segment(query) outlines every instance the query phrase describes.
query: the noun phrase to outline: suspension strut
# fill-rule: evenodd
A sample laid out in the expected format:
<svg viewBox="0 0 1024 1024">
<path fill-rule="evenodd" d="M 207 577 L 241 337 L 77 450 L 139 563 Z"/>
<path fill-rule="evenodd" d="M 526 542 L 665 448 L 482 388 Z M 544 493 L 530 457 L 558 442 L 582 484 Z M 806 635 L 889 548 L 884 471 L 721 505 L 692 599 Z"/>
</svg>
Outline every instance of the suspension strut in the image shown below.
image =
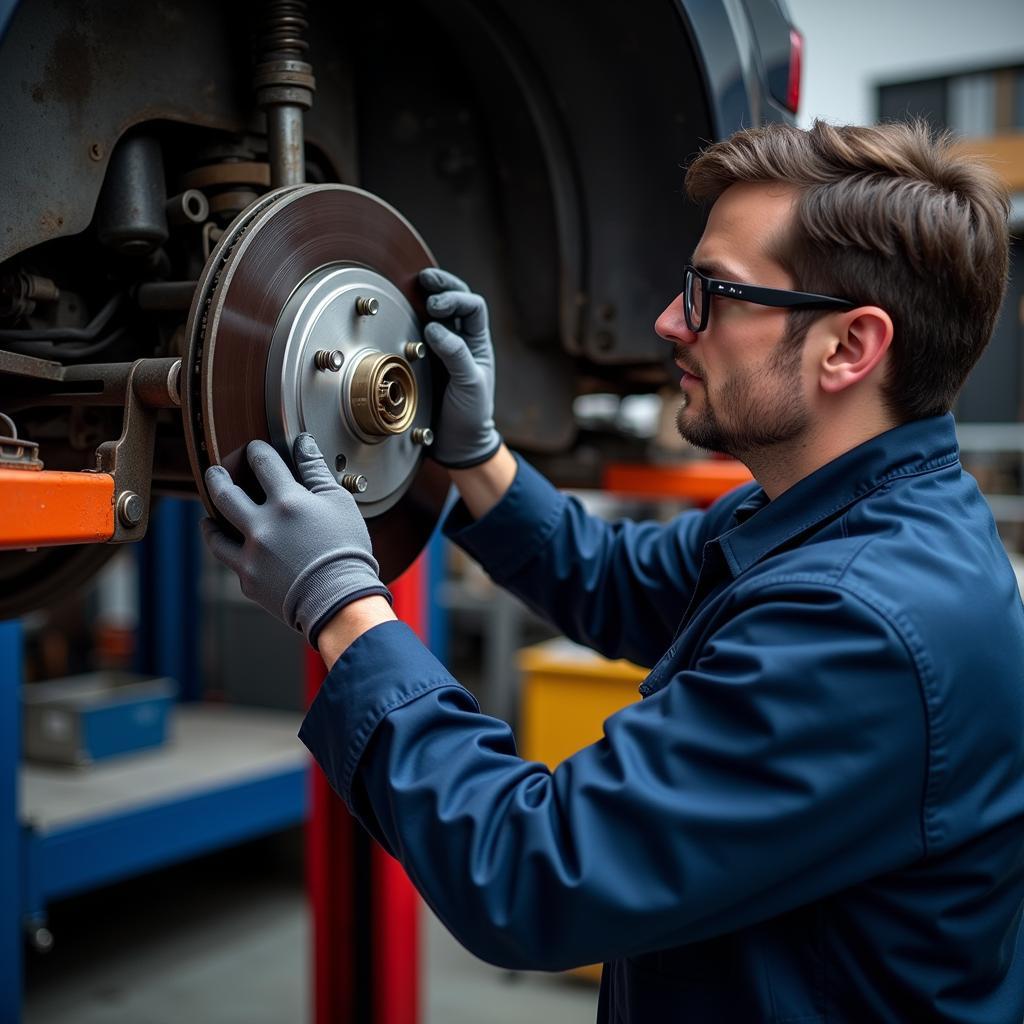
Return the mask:
<svg viewBox="0 0 1024 1024">
<path fill-rule="evenodd" d="M 261 6 L 255 36 L 255 65 L 253 82 L 257 104 L 265 111 L 267 120 L 268 155 L 272 187 L 304 184 L 305 178 L 303 112 L 312 106 L 315 83 L 311 65 L 306 59 L 309 47 L 306 37 L 308 26 L 305 0 L 265 0 Z"/>
</svg>

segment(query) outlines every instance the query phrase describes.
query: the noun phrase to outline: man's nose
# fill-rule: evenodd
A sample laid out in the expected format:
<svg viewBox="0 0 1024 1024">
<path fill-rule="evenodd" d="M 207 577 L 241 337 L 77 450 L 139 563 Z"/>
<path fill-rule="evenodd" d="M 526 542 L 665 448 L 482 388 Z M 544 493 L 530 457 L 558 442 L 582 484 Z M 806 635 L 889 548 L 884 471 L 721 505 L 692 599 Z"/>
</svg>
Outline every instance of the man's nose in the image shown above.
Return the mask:
<svg viewBox="0 0 1024 1024">
<path fill-rule="evenodd" d="M 666 308 L 655 321 L 655 332 L 663 339 L 671 343 L 683 343 L 690 344 L 697 340 L 697 335 L 688 327 L 685 316 L 683 302 L 683 296 L 681 292 Z"/>
</svg>

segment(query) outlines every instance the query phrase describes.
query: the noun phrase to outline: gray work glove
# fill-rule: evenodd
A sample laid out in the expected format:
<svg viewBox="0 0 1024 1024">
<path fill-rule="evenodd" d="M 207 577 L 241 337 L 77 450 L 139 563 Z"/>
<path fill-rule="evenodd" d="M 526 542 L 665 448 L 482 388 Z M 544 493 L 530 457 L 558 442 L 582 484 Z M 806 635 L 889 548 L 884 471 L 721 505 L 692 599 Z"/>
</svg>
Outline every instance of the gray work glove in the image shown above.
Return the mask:
<svg viewBox="0 0 1024 1024">
<path fill-rule="evenodd" d="M 443 270 L 429 267 L 419 273 L 419 281 L 429 296 L 426 301 L 427 313 L 436 319 L 424 327 L 424 338 L 447 370 L 450 378 L 444 394 L 434 443 L 429 454 L 434 460 L 450 468 L 468 468 L 484 462 L 498 450 L 502 442 L 494 423 L 494 353 L 489 330 L 487 305 L 482 297 L 471 292 L 461 279 Z"/>
<path fill-rule="evenodd" d="M 368 531 L 352 495 L 337 483 L 310 433 L 302 433 L 294 443 L 294 459 L 301 482 L 296 481 L 289 468 L 271 445 L 259 440 L 249 443 L 245 454 L 267 498 L 263 504 L 255 503 L 221 466 L 209 467 L 204 478 L 213 504 L 242 535 L 241 542 L 229 536 L 210 518 L 201 521 L 204 537 L 214 556 L 238 574 L 243 593 L 291 626 L 302 631 L 315 648 L 319 631 L 337 610 L 360 597 L 376 594 L 391 598 L 380 578 Z"/>
</svg>

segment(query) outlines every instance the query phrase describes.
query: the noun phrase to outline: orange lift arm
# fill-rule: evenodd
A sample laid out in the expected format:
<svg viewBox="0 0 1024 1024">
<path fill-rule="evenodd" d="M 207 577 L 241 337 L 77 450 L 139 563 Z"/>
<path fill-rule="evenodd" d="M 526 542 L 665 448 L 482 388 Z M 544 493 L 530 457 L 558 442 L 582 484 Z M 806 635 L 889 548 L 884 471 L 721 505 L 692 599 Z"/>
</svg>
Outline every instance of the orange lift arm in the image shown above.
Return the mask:
<svg viewBox="0 0 1024 1024">
<path fill-rule="evenodd" d="M 0 550 L 32 548 L 65 544 L 107 541 L 114 535 L 114 477 L 108 473 L 74 472 L 0 468 Z"/>
<path fill-rule="evenodd" d="M 616 494 L 658 498 L 676 498 L 687 499 L 699 505 L 709 504 L 735 487 L 754 479 L 748 469 L 738 461 L 730 459 L 703 459 L 665 465 L 633 463 L 610 463 L 605 467 L 602 483 L 603 490 Z"/>
</svg>

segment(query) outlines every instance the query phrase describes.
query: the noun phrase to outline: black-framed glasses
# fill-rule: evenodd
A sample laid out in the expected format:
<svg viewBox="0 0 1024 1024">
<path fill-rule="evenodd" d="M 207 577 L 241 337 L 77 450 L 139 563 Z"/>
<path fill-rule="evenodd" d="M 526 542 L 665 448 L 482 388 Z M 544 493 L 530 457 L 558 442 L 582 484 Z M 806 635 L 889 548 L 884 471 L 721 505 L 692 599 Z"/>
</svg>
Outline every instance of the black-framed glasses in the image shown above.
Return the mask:
<svg viewBox="0 0 1024 1024">
<path fill-rule="evenodd" d="M 686 265 L 684 272 L 684 312 L 688 328 L 696 334 L 704 331 L 708 322 L 712 296 L 718 296 L 773 307 L 796 308 L 854 308 L 854 303 L 834 297 L 810 293 L 763 287 L 711 278 L 699 272 L 691 265 Z"/>
</svg>

